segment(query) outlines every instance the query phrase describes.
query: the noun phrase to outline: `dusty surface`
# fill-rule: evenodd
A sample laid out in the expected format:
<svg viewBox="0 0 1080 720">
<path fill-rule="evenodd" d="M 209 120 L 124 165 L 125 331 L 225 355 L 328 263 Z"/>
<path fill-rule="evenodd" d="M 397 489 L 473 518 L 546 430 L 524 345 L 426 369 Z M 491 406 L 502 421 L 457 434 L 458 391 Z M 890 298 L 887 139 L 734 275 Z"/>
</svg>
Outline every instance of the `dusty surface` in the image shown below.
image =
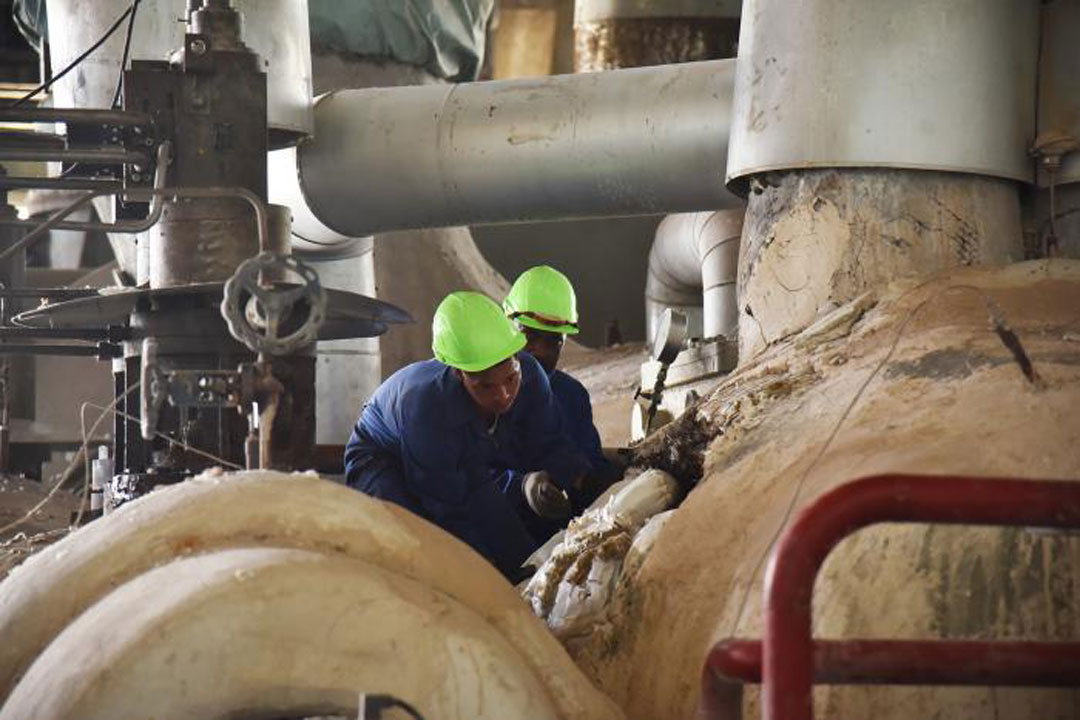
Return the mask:
<svg viewBox="0 0 1080 720">
<path fill-rule="evenodd" d="M 959 270 L 920 284 L 902 282 L 880 292 L 876 303 L 851 322 L 818 322 L 832 331 L 781 342 L 727 378 L 688 421 L 668 427 L 641 449 L 663 467 L 663 437 L 698 432 L 698 443 L 683 441 L 682 462 L 703 468 L 704 479 L 663 527 L 636 580 L 617 597 L 621 622 L 612 639 L 599 639 L 576 652 L 576 660 L 633 718 L 688 717 L 694 705 L 703 655 L 715 640 L 730 636 L 761 637 L 760 579 L 768 550 L 789 519 L 816 496 L 849 479 L 886 471 L 1080 479 L 1080 262 L 1058 261 L 1017 264 L 1001 271 Z M 847 539 L 829 559 L 815 589 L 815 633 L 824 637 L 982 637 L 1079 638 L 1080 629 L 1080 538 L 1005 530 L 906 526 L 879 526 Z M 820 716 L 890 718 L 933 717 L 1076 718 L 1075 692 L 914 688 L 818 690 Z M 1037 374 L 1029 381 L 991 323 L 991 315 L 1008 325 L 1019 339 Z"/>
<path fill-rule="evenodd" d="M 739 260 L 740 358 L 749 358 L 771 343 L 802 330 L 823 313 L 897 278 L 925 276 L 957 266 L 1004 264 L 1024 258 L 1018 195 L 1012 182 L 959 174 L 875 169 L 871 170 L 812 170 L 767 175 L 749 199 Z"/>
<path fill-rule="evenodd" d="M 62 489 L 45 501 L 51 485 L 15 477 L 0 477 L 0 580 L 31 554 L 62 537 L 67 533 L 72 513 L 78 509 L 78 499 L 71 493 Z M 38 509 L 34 509 L 42 500 L 46 502 Z"/>
</svg>

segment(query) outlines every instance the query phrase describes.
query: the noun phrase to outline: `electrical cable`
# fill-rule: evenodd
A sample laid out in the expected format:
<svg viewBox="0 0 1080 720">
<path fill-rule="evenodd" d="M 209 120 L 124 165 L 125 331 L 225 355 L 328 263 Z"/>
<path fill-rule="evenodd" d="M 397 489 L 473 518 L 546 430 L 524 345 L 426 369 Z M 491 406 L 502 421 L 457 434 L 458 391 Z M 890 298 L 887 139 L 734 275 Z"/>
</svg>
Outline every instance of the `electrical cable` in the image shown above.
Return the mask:
<svg viewBox="0 0 1080 720">
<path fill-rule="evenodd" d="M 13 103 L 9 107 L 19 107 L 37 95 L 46 90 L 77 66 L 107 41 L 132 13 L 136 2 L 134 2 L 121 15 L 106 32 L 105 34 L 61 71 Z"/>
<path fill-rule="evenodd" d="M 424 718 L 414 706 L 393 696 L 384 694 L 364 694 L 363 699 L 363 718 L 370 717 L 376 720 L 380 719 L 384 710 L 395 708 L 401 709 L 415 720 L 424 720 Z"/>
<path fill-rule="evenodd" d="M 238 471 L 246 469 L 244 467 L 171 437 L 159 431 L 154 431 L 154 436 L 193 454 L 201 456 L 229 469 Z M 83 402 L 83 409 L 87 407 L 112 413 L 135 423 L 141 422 L 140 418 L 119 410 L 114 406 L 107 408 L 92 402 Z"/>
<path fill-rule="evenodd" d="M 81 465 L 83 455 L 87 452 L 88 440 L 84 441 L 70 463 L 50 490 L 42 499 L 21 517 L 5 525 L 0 528 L 0 537 L 27 522 L 54 497 L 58 490 L 72 478 L 76 469 Z M 110 410 L 115 408 L 122 400 L 139 387 L 140 383 L 136 382 L 110 403 L 109 407 L 104 410 L 90 429 L 88 435 L 93 436 L 100 424 L 108 414 Z M 87 478 L 84 482 L 91 482 Z"/>
<path fill-rule="evenodd" d="M 130 11 L 126 33 L 124 48 L 119 70 L 115 91 L 111 106 L 112 110 L 120 107 L 121 92 L 123 87 L 124 72 L 128 62 L 130 48 L 137 11 L 139 4 L 142 0 L 133 0 Z"/>
</svg>

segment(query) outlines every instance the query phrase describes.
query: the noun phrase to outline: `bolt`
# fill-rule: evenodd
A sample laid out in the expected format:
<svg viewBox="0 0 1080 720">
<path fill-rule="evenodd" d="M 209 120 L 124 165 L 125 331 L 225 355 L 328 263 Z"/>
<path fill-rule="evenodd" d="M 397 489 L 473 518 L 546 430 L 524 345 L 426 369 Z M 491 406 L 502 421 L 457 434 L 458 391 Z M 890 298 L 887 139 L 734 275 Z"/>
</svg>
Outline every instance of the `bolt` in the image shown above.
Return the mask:
<svg viewBox="0 0 1080 720">
<path fill-rule="evenodd" d="M 213 393 L 208 391 L 204 391 L 199 393 L 199 400 L 202 402 L 213 402 L 215 398 Z"/>
<path fill-rule="evenodd" d="M 191 40 L 189 47 L 192 52 L 196 55 L 202 55 L 206 52 L 207 48 L 206 42 L 200 38 L 195 38 Z"/>
<path fill-rule="evenodd" d="M 131 175 L 131 180 L 134 182 L 139 182 L 143 179 L 142 178 L 141 174 L 137 172 L 132 172 Z"/>
<path fill-rule="evenodd" d="M 210 383 L 210 378 L 206 376 L 200 376 L 198 379 L 198 387 L 204 389 L 209 387 Z"/>
</svg>

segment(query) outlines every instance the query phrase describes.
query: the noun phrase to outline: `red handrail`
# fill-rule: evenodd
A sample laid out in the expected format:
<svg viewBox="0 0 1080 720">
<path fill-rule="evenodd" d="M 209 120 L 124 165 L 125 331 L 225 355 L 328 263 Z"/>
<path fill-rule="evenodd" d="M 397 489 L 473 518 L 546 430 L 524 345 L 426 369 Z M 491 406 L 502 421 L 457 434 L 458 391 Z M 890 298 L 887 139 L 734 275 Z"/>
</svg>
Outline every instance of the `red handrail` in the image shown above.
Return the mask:
<svg viewBox="0 0 1080 720">
<path fill-rule="evenodd" d="M 762 681 L 762 715 L 765 720 L 812 720 L 812 682 L 1079 686 L 1080 643 L 912 641 L 813 641 L 811 633 L 811 602 L 814 580 L 826 556 L 843 538 L 866 526 L 881 522 L 903 522 L 1067 528 L 1080 528 L 1080 482 L 892 474 L 865 478 L 840 486 L 817 499 L 786 529 L 771 556 L 765 579 L 765 641 L 724 641 L 715 648 L 704 668 L 708 683 L 723 678 L 751 682 L 758 662 Z M 716 684 L 704 687 L 699 718 L 719 717 L 730 710 L 731 698 Z M 726 710 L 715 710 L 722 695 Z"/>
<path fill-rule="evenodd" d="M 815 640 L 813 646 L 813 679 L 815 684 L 865 685 L 870 684 L 908 685 L 989 685 L 1027 687 L 1080 687 L 1080 642 L 889 640 Z M 706 666 L 716 679 L 756 685 L 762 681 L 762 642 L 754 640 L 725 640 L 716 644 L 707 657 Z"/>
</svg>

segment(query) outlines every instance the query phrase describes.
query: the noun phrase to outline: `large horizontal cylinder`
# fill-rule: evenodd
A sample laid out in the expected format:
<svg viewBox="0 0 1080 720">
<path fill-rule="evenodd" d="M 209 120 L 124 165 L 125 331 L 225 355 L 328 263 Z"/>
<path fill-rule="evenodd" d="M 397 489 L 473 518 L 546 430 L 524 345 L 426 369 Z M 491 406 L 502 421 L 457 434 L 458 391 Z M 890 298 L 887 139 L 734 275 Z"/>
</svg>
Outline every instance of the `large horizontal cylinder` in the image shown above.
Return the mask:
<svg viewBox="0 0 1080 720">
<path fill-rule="evenodd" d="M 455 85 L 337 91 L 316 102 L 316 135 L 295 150 L 301 187 L 308 205 L 321 223 L 348 237 L 400 229 L 717 209 L 737 204 L 723 185 L 734 69 L 733 59 L 603 73 Z M 277 194 L 274 185 L 290 183 L 290 178 L 271 177 L 271 198 Z"/>
<path fill-rule="evenodd" d="M 781 0 L 746 0 L 741 28 L 728 175 L 730 181 L 770 170 L 822 167 L 891 167 L 962 172 L 1031 181 L 1033 165 L 1028 150 L 1035 126 L 1035 94 L 1039 4 L 1006 0 L 826 0 L 794 3 Z"/>
</svg>

